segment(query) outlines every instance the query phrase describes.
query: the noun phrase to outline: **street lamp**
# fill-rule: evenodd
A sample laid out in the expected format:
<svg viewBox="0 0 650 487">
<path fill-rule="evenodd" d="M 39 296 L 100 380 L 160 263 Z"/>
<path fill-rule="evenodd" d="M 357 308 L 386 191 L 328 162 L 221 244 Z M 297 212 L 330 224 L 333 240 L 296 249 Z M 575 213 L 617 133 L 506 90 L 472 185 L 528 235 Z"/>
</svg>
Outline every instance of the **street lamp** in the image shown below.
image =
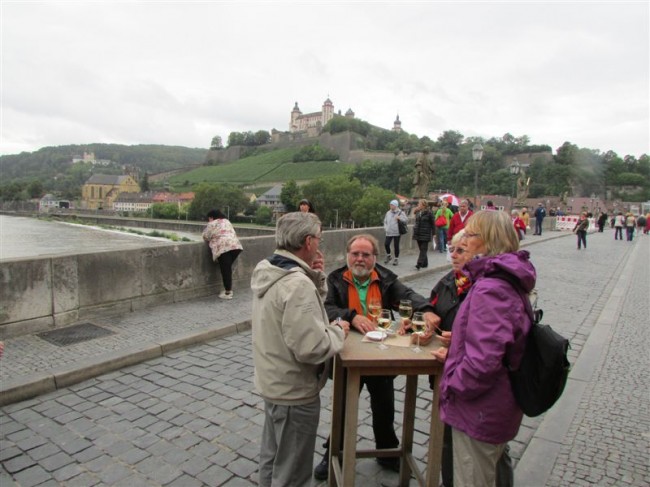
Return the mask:
<svg viewBox="0 0 650 487">
<path fill-rule="evenodd" d="M 475 164 L 474 190 L 475 195 L 474 202 L 475 212 L 478 208 L 478 177 L 479 165 L 483 155 L 483 147 L 479 142 L 473 146 L 472 151 L 472 157 Z"/>
<path fill-rule="evenodd" d="M 521 170 L 521 166 L 516 157 L 510 167 L 510 173 L 515 176 L 518 176 L 514 179 L 513 184 L 513 189 L 512 193 L 513 195 L 513 199 L 516 199 L 518 196 L 516 192 L 516 186 L 518 178 L 519 175 Z M 512 204 L 513 208 L 516 205 Z"/>
<path fill-rule="evenodd" d="M 335 228 L 339 229 L 338 228 L 338 217 L 339 211 L 338 209 L 334 209 L 335 213 L 336 213 L 335 218 Z"/>
</svg>

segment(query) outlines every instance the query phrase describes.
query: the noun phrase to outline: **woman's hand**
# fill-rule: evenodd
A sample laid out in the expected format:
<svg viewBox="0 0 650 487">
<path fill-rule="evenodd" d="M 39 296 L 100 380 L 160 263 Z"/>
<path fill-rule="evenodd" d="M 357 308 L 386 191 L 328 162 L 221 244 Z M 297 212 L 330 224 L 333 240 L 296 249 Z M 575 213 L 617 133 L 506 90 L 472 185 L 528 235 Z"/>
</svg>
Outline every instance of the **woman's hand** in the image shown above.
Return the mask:
<svg viewBox="0 0 650 487">
<path fill-rule="evenodd" d="M 411 324 L 411 320 L 408 318 L 401 318 L 400 316 L 400 325 L 397 331 L 398 336 L 399 335 L 403 335 L 407 334 L 412 327 Z"/>
<path fill-rule="evenodd" d="M 441 347 L 436 350 L 430 352 L 434 357 L 436 361 L 443 363 L 446 361 L 447 356 L 448 352 L 448 348 L 444 347 Z"/>
<path fill-rule="evenodd" d="M 443 347 L 448 348 L 449 348 L 450 344 L 451 344 L 452 332 L 448 331 L 443 331 L 439 337 L 438 338 L 441 342 Z"/>
</svg>

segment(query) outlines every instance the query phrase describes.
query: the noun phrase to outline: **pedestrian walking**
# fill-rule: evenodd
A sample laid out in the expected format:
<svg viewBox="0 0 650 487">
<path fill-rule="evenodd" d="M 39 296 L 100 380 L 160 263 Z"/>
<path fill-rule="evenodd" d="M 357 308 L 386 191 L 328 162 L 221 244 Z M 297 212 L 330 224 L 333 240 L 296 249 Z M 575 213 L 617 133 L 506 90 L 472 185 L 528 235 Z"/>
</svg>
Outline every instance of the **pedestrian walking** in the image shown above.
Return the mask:
<svg viewBox="0 0 650 487">
<path fill-rule="evenodd" d="M 454 214 L 451 219 L 449 227 L 447 233 L 447 240 L 452 241 L 454 236 L 463 229 L 467 220 L 473 213 L 469 208 L 469 201 L 465 199 L 459 202 L 459 211 Z"/>
<path fill-rule="evenodd" d="M 213 261 L 217 261 L 220 269 L 224 288 L 218 296 L 219 298 L 229 300 L 233 298 L 232 281 L 232 271 L 233 265 L 243 248 L 230 221 L 219 209 L 215 210 L 210 210 L 207 215 L 208 223 L 203 232 L 202 239 L 208 243 L 212 253 Z"/>
<path fill-rule="evenodd" d="M 324 305 L 325 277 L 322 271 L 314 268 L 321 255 L 319 248 L 322 241 L 321 222 L 314 213 L 291 212 L 278 219 L 276 230 L 276 249 L 273 255 L 259 262 L 253 271 L 251 286 L 253 293 L 252 316 L 252 337 L 255 387 L 264 400 L 264 418 L 259 465 L 259 485 L 264 487 L 279 486 L 304 486 L 310 484 L 314 450 L 321 409 L 320 392 L 327 381 L 329 360 L 342 350 L 349 328 L 349 322 L 342 320 L 329 320 Z"/>
<path fill-rule="evenodd" d="M 526 230 L 526 226 L 523 220 L 519 216 L 519 211 L 514 208 L 511 212 L 511 219 L 519 240 L 523 240 L 525 236 Z"/>
<path fill-rule="evenodd" d="M 627 241 L 633 241 L 636 224 L 636 219 L 632 213 L 628 212 L 625 219 L 625 224 Z"/>
<path fill-rule="evenodd" d="M 417 270 L 428 267 L 428 254 L 427 256 L 428 247 L 432 240 L 434 232 L 434 217 L 426 199 L 419 199 L 418 206 L 414 209 L 415 217 L 415 222 L 413 228 L 413 239 L 418 244 L 419 253 L 416 265 Z"/>
<path fill-rule="evenodd" d="M 451 220 L 455 214 L 448 208 L 448 204 L 446 201 L 442 201 L 440 206 L 435 215 L 435 224 L 437 232 L 438 244 L 438 251 L 442 253 L 446 252 L 447 246 L 447 232 L 449 228 Z"/>
<path fill-rule="evenodd" d="M 546 216 L 546 210 L 540 201 L 537 208 L 534 213 L 535 219 L 535 231 L 533 235 L 537 235 L 542 236 L 542 228 L 543 220 Z"/>
<path fill-rule="evenodd" d="M 598 220 L 597 219 L 598 231 L 599 233 L 603 233 L 605 225 L 606 225 L 608 218 L 608 217 L 607 213 L 601 211 Z"/>
<path fill-rule="evenodd" d="M 573 231 L 577 236 L 577 249 L 580 250 L 583 244 L 585 251 L 587 247 L 587 242 L 586 237 L 589 226 L 589 220 L 586 212 L 582 212 L 579 219 L 573 229 Z"/>
<path fill-rule="evenodd" d="M 615 236 L 615 240 L 619 240 L 619 236 L 621 241 L 623 240 L 623 228 L 625 225 L 625 217 L 621 211 L 620 210 L 614 219 Z"/>
<path fill-rule="evenodd" d="M 389 209 L 385 215 L 384 221 L 385 239 L 384 245 L 386 253 L 384 263 L 387 264 L 393 259 L 392 255 L 394 255 L 393 265 L 397 266 L 399 262 L 400 246 L 400 239 L 401 237 L 399 225 L 399 221 L 406 225 L 408 221 L 408 218 L 404 212 L 400 209 L 398 200 L 395 199 L 390 201 L 389 205 Z M 394 254 L 391 254 L 391 241 L 393 245 Z"/>
</svg>

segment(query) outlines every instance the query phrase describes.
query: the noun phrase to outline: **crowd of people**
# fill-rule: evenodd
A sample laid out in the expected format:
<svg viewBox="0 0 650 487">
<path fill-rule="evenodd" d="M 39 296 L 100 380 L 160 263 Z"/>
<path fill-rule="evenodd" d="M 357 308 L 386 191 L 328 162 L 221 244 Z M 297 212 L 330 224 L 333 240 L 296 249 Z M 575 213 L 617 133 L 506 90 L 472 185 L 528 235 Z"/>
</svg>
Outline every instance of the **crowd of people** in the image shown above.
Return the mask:
<svg viewBox="0 0 650 487">
<path fill-rule="evenodd" d="M 510 387 L 506 363 L 515 369 L 522 358 L 526 336 L 532 325 L 522 298 L 534 289 L 537 275 L 528 252 L 519 248 L 532 222 L 526 208 L 508 213 L 489 206 L 475 213 L 464 199 L 453 212 L 446 201 L 433 209 L 426 200 L 420 200 L 411 215 L 414 222 L 412 237 L 418 244 L 417 270 L 428 267 L 427 249 L 436 239 L 438 248 L 449 253 L 452 269 L 434 285 L 427 298 L 401 282 L 387 264 L 399 265 L 401 226 L 409 221 L 397 200 L 391 200 L 384 221 L 386 257 L 379 264 L 381 244 L 372 234 L 356 234 L 346 242 L 346 264 L 325 275 L 322 225 L 309 200 L 302 200 L 298 210 L 277 219 L 274 254 L 256 264 L 250 284 L 253 292 L 252 333 L 255 386 L 264 401 L 264 418 L 259 465 L 259 486 L 309 486 L 312 477 L 325 481 L 330 473 L 330 440 L 325 441 L 322 459 L 312 471 L 321 406 L 319 393 L 331 375 L 333 357 L 342 350 L 349 333 L 365 334 L 376 329 L 378 320 L 371 312 L 371 303 L 396 313 L 402 300 L 410 300 L 413 310 L 423 314 L 427 329 L 417 340 L 425 345 L 436 339 L 442 345 L 429 352 L 444 365 L 439 391 L 439 415 L 444 424 L 441 486 L 513 486 L 513 473 L 508 444 L 517 434 L 523 415 Z M 395 409 L 394 376 L 363 376 L 359 393 L 365 385 L 369 393 L 375 446 L 379 450 L 399 447 L 394 423 Z M 204 236 L 223 272 L 225 300 L 232 296 L 231 267 L 242 249 L 229 221 L 218 210 L 211 212 Z M 618 240 L 625 227 L 629 240 L 639 221 L 621 213 L 612 222 Z M 590 216 L 584 211 L 574 227 L 578 249 L 585 248 Z M 376 460 L 382 468 L 399 471 L 401 462 L 393 456 L 379 455 Z M 541 235 L 545 210 L 541 203 L 534 213 L 535 234 Z M 400 320 L 399 335 L 411 333 L 411 319 Z M 643 219 L 643 231 L 648 234 L 648 218 Z"/>
<path fill-rule="evenodd" d="M 440 214 L 447 217 L 447 227 L 453 230 L 449 247 L 453 270 L 434 285 L 429 297 L 422 296 L 401 281 L 385 264 L 399 258 L 399 244 L 395 247 L 394 235 L 386 235 L 385 248 L 392 243 L 391 259 L 379 264 L 380 244 L 372 234 L 356 234 L 346 244 L 346 264 L 326 275 L 320 245 L 323 239 L 320 219 L 312 212 L 287 213 L 276 221 L 276 252 L 256 265 L 251 282 L 253 293 L 252 337 L 256 389 L 264 400 L 265 418 L 261 443 L 259 485 L 309 485 L 312 474 L 318 481 L 327 479 L 330 469 L 329 438 L 321 462 L 312 470 L 320 408 L 319 392 L 330 375 L 331 358 L 342 350 L 348 333 L 366 333 L 377 328 L 376 318 L 370 313 L 370 302 L 378 302 L 382 308 L 397 312 L 401 300 L 411 300 L 413 311 L 423 312 L 426 328 L 422 344 L 438 337 L 443 346 L 430 352 L 445 365 L 440 390 L 440 414 L 445 427 L 442 473 L 444 486 L 512 485 L 512 467 L 506 443 L 515 437 L 523 416 L 508 385 L 505 361 L 516 366 L 522 355 L 525 336 L 531 324 L 519 293 L 531 291 L 535 284 L 535 270 L 526 251 L 519 251 L 519 237 L 508 213 L 486 209 L 472 214 L 464 201 L 460 211 L 447 216 L 447 205 L 441 205 Z M 400 445 L 395 429 L 394 376 L 363 376 L 360 385 L 368 389 L 376 449 L 393 449 Z M 424 201 L 415 210 L 416 228 L 425 234 L 427 244 L 436 217 Z M 376 460 L 382 468 L 399 471 L 399 459 L 381 455 Z M 388 227 L 402 216 L 398 205 L 391 204 L 385 220 Z M 411 322 L 406 318 L 398 332 L 409 333 Z M 420 253 L 418 264 L 425 268 L 428 261 Z M 414 228 L 414 240 L 421 238 Z"/>
</svg>

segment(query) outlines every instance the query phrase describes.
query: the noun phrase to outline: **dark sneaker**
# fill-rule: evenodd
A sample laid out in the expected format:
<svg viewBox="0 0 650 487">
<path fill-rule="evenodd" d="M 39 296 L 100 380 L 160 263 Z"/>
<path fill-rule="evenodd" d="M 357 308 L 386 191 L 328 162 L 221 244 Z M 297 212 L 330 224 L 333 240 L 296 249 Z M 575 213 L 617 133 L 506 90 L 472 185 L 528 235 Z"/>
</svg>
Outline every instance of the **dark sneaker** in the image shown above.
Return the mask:
<svg viewBox="0 0 650 487">
<path fill-rule="evenodd" d="M 377 462 L 382 468 L 394 471 L 399 473 L 400 469 L 400 460 L 397 458 L 377 458 Z"/>
<path fill-rule="evenodd" d="M 329 453 L 327 452 L 324 456 L 320 463 L 314 468 L 314 478 L 317 480 L 327 480 L 329 473 Z"/>
</svg>

